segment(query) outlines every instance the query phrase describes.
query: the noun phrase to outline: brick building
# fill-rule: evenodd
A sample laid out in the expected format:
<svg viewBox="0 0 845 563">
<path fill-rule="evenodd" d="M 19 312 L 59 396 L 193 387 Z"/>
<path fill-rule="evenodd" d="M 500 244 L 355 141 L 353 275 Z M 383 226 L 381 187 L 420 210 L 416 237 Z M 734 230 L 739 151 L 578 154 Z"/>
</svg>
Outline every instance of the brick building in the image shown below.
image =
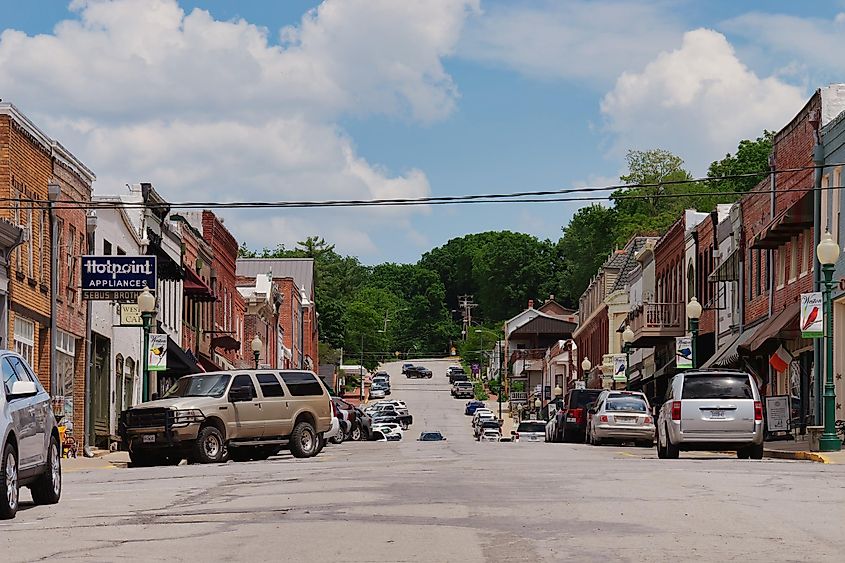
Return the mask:
<svg viewBox="0 0 845 563">
<path fill-rule="evenodd" d="M 0 217 L 22 227 L 25 240 L 10 253 L 8 275 L 9 279 L 8 294 L 9 302 L 7 347 L 20 353 L 32 367 L 45 388 L 50 389 L 51 325 L 51 247 L 52 241 L 48 212 L 48 187 L 53 177 L 52 141 L 11 104 L 1 103 L 0 108 L 0 198 L 13 201 L 12 205 L 0 206 Z"/>
<path fill-rule="evenodd" d="M 81 274 L 81 255 L 87 254 L 87 214 L 85 209 L 61 205 L 62 202 L 90 202 L 94 174 L 60 144 L 53 141 L 53 181 L 60 187 L 60 195 L 54 217 L 56 238 L 54 263 L 57 267 L 55 283 L 55 311 L 54 318 L 55 359 L 53 396 L 63 401 L 64 415 L 73 420 L 73 429 L 84 429 L 86 334 L 87 304 L 82 300 L 79 289 Z"/>
<path fill-rule="evenodd" d="M 211 331 L 210 352 L 214 363 L 224 369 L 232 369 L 240 364 L 244 357 L 242 349 L 243 337 L 243 321 L 246 305 L 237 288 L 236 267 L 239 246 L 235 238 L 225 226 L 223 220 L 210 211 L 204 210 L 201 218 L 203 238 L 210 246 L 213 255 L 211 273 L 211 288 L 216 299 L 211 310 L 212 314 L 210 323 Z"/>
</svg>

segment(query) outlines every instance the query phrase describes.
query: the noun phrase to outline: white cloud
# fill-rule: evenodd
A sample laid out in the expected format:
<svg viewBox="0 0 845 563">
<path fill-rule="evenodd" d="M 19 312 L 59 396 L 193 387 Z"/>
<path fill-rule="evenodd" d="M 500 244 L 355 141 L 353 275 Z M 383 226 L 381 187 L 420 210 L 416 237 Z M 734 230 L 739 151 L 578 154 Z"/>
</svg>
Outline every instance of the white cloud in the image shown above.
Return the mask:
<svg viewBox="0 0 845 563">
<path fill-rule="evenodd" d="M 672 15 L 671 2 L 612 1 L 594 2 L 583 0 L 570 0 L 563 2 L 545 0 L 541 2 L 506 2 L 486 8 L 483 16 L 470 20 L 458 50 L 460 56 L 506 67 L 519 73 L 544 79 L 562 79 L 582 80 L 603 85 L 609 83 L 625 69 L 642 66 L 669 44 L 676 42 L 682 33 L 681 26 Z"/>
<path fill-rule="evenodd" d="M 427 123 L 450 115 L 459 93 L 440 60 L 452 53 L 467 15 L 478 8 L 478 0 L 328 0 L 303 16 L 299 25 L 279 31 L 280 45 L 269 39 L 270 31 L 242 20 L 221 22 L 199 8 L 186 14 L 175 0 L 74 0 L 71 7 L 80 17 L 59 23 L 51 34 L 31 36 L 8 28 L 0 34 L 0 86 L 5 100 L 14 102 L 98 173 L 97 193 L 112 193 L 128 182 L 150 181 L 172 200 L 279 200 L 339 198 L 420 197 L 431 192 L 425 173 L 412 169 L 396 175 L 357 156 L 353 141 L 335 124 L 342 116 L 379 114 Z M 417 239 L 408 218 L 421 210 L 395 209 L 366 210 L 363 221 L 347 222 L 338 249 L 373 248 L 370 235 L 389 222 L 411 240 Z M 286 220 L 292 211 L 278 211 L 276 224 L 285 229 L 247 228 L 228 223 L 234 235 L 256 246 L 290 243 L 324 229 L 320 219 L 336 215 L 310 212 L 311 222 Z"/>
<path fill-rule="evenodd" d="M 695 173 L 702 173 L 710 162 L 735 149 L 739 140 L 758 136 L 763 129 L 778 130 L 804 105 L 805 97 L 801 89 L 786 83 L 775 77 L 759 77 L 738 59 L 733 48 L 722 34 L 706 29 L 698 29 L 686 33 L 679 49 L 661 53 L 640 72 L 626 72 L 619 77 L 615 86 L 602 100 L 601 109 L 613 139 L 612 151 L 620 153 L 626 149 L 665 148 L 681 155 Z"/>
</svg>

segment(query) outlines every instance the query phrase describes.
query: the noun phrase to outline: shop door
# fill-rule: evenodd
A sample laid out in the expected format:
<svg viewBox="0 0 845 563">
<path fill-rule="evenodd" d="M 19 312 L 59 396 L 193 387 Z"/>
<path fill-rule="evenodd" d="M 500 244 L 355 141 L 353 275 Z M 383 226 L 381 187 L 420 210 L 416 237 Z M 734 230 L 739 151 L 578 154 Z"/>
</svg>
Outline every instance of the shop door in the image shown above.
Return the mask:
<svg viewBox="0 0 845 563">
<path fill-rule="evenodd" d="M 95 335 L 94 344 L 94 363 L 92 367 L 91 381 L 92 385 L 92 406 L 91 410 L 93 422 L 94 436 L 94 445 L 108 447 L 109 428 L 110 366 L 110 344 L 109 340 Z"/>
</svg>

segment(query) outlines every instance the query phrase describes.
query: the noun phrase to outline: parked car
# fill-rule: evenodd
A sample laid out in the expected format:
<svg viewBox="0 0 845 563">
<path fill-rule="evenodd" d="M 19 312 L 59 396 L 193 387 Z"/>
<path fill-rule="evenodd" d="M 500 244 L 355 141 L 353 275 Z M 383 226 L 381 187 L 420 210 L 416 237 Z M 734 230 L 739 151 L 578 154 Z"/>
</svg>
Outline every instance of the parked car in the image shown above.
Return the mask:
<svg viewBox="0 0 845 563">
<path fill-rule="evenodd" d="M 463 369 L 463 367 L 459 366 L 450 366 L 446 371 L 446 377 L 450 377 L 454 374 L 462 374 L 466 375 Z"/>
<path fill-rule="evenodd" d="M 386 397 L 386 391 L 385 387 L 381 386 L 382 385 L 373 384 L 370 389 L 369 396 L 372 399 L 378 399 Z"/>
<path fill-rule="evenodd" d="M 60 499 L 62 489 L 61 446 L 57 424 L 52 410 L 50 397 L 24 358 L 14 352 L 0 350 L 0 374 L 3 383 L 0 387 L 0 471 L 0 519 L 14 518 L 19 507 L 19 488 L 28 485 L 34 504 L 56 504 Z"/>
<path fill-rule="evenodd" d="M 472 383 L 468 381 L 461 381 L 456 383 L 452 386 L 451 395 L 455 398 L 472 398 L 474 395 L 474 387 Z"/>
<path fill-rule="evenodd" d="M 429 379 L 432 378 L 432 372 L 430 369 L 422 367 L 423 368 L 418 368 L 418 372 L 420 373 L 420 377 Z"/>
<path fill-rule="evenodd" d="M 688 371 L 674 375 L 658 414 L 657 427 L 657 449 L 659 458 L 677 458 L 681 450 L 734 450 L 740 459 L 761 459 L 763 455 L 763 407 L 759 390 L 753 377 L 746 372 L 738 371 L 701 369 Z"/>
<path fill-rule="evenodd" d="M 371 389 L 377 386 L 384 390 L 385 395 L 390 395 L 391 393 L 389 378 L 387 378 L 382 375 L 376 375 L 373 379 Z"/>
<path fill-rule="evenodd" d="M 589 419 L 585 440 L 594 445 L 599 445 L 605 441 L 611 440 L 620 441 L 634 441 L 637 445 L 649 448 L 653 446 L 655 428 L 651 414 L 651 410 L 645 395 L 639 392 L 623 391 L 609 391 L 605 390 L 599 397 L 595 406 L 589 410 Z"/>
<path fill-rule="evenodd" d="M 402 435 L 394 433 L 384 433 L 378 430 L 373 430 L 373 441 L 384 442 L 396 442 L 402 440 Z"/>
<path fill-rule="evenodd" d="M 583 441 L 586 430 L 588 414 L 588 408 L 595 403 L 602 391 L 601 389 L 572 389 L 566 395 L 562 409 L 556 413 L 554 427 L 550 432 L 554 442 L 570 442 Z"/>
<path fill-rule="evenodd" d="M 449 380 L 450 384 L 454 385 L 457 381 L 468 381 L 469 379 L 468 375 L 461 370 L 460 372 L 453 372 L 449 374 Z"/>
<path fill-rule="evenodd" d="M 414 365 L 410 363 L 404 363 L 402 366 L 402 374 L 405 375 L 409 369 L 414 368 Z"/>
<path fill-rule="evenodd" d="M 499 442 L 502 436 L 499 429 L 486 428 L 483 433 L 479 436 L 478 440 L 484 442 Z"/>
<path fill-rule="evenodd" d="M 332 403 L 338 410 L 338 416 L 341 420 L 341 424 L 345 439 L 351 439 L 351 434 L 358 422 L 355 407 L 350 403 L 339 397 L 332 397 Z"/>
<path fill-rule="evenodd" d="M 518 424 L 517 430 L 513 432 L 513 437 L 515 441 L 541 442 L 544 441 L 545 435 L 545 423 L 542 421 L 523 421 Z"/>
<path fill-rule="evenodd" d="M 176 464 L 185 457 L 200 463 L 224 462 L 227 453 L 234 459 L 259 459 L 268 457 L 284 446 L 288 446 L 295 457 L 305 458 L 317 455 L 324 441 L 323 434 L 331 429 L 332 408 L 328 392 L 321 380 L 312 372 L 301 370 L 263 370 L 211 372 L 183 377 L 159 400 L 140 404 L 121 413 L 119 429 L 123 447 L 128 449 L 133 465 L 142 466 Z"/>
<path fill-rule="evenodd" d="M 379 423 L 374 426 L 374 430 L 380 431 L 385 434 L 394 433 L 403 433 L 403 429 L 401 427 L 398 423 L 382 422 L 384 423 Z"/>
<path fill-rule="evenodd" d="M 332 425 L 329 431 L 324 433 L 323 438 L 327 441 L 337 444 L 341 444 L 344 440 L 347 433 L 348 426 L 346 422 L 341 419 L 341 412 L 337 405 L 332 400 L 331 405 L 333 413 L 332 420 Z"/>
<path fill-rule="evenodd" d="M 424 368 L 419 366 L 410 366 L 405 372 L 406 378 L 426 378 L 425 371 L 429 371 Z"/>
<path fill-rule="evenodd" d="M 370 440 L 372 437 L 372 417 L 359 408 L 355 406 L 356 420 L 356 424 L 353 426 L 351 434 L 351 440 L 355 441 Z"/>
<path fill-rule="evenodd" d="M 474 415 L 477 409 L 482 408 L 486 408 L 485 402 L 473 400 L 466 403 L 465 408 L 465 415 Z"/>
<path fill-rule="evenodd" d="M 410 426 L 413 422 L 413 417 L 408 413 L 407 409 L 397 408 L 397 406 L 391 403 L 379 403 L 374 405 L 366 410 L 374 419 L 379 416 L 390 416 L 394 417 L 405 427 Z"/>
<path fill-rule="evenodd" d="M 501 433 L 499 421 L 494 419 L 483 419 L 476 427 L 474 433 L 476 439 L 478 440 L 485 434 L 491 431 L 499 434 Z"/>
<path fill-rule="evenodd" d="M 422 432 L 419 437 L 417 441 L 446 441 L 446 437 L 439 432 L 435 431 L 433 432 Z"/>
</svg>

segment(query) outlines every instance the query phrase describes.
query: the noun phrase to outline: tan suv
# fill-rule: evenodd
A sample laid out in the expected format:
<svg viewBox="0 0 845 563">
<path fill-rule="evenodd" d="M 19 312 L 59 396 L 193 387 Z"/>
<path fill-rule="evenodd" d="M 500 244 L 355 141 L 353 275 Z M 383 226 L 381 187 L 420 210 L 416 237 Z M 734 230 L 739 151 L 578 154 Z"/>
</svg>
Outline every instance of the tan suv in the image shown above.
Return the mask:
<svg viewBox="0 0 845 563">
<path fill-rule="evenodd" d="M 323 434 L 331 429 L 332 409 L 327 389 L 313 372 L 298 370 L 269 370 L 265 369 L 207 373 L 181 377 L 162 399 L 141 404 L 121 413 L 119 431 L 124 448 L 128 449 L 133 465 L 143 466 L 177 464 L 184 458 L 201 463 L 221 462 L 230 458 L 235 460 L 266 459 L 287 445 L 295 457 L 305 458 L 317 455 L 324 444 Z"/>
</svg>

